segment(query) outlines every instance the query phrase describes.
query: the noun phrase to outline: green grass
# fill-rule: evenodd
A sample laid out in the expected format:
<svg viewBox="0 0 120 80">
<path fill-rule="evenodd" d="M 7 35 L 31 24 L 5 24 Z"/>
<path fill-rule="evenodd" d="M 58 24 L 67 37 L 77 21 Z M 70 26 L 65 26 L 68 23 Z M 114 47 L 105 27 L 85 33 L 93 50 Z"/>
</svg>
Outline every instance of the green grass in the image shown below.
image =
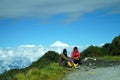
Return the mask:
<svg viewBox="0 0 120 80">
<path fill-rule="evenodd" d="M 120 56 L 103 56 L 102 58 L 104 59 L 116 61 L 120 61 Z"/>
<path fill-rule="evenodd" d="M 56 63 L 51 63 L 50 65 L 43 67 L 45 68 L 40 69 L 36 68 L 32 68 L 25 73 L 20 73 L 16 74 L 12 80 L 59 80 L 65 76 L 65 74 L 62 74 L 66 71 L 68 71 L 63 67 L 58 66 L 58 64 Z"/>
</svg>

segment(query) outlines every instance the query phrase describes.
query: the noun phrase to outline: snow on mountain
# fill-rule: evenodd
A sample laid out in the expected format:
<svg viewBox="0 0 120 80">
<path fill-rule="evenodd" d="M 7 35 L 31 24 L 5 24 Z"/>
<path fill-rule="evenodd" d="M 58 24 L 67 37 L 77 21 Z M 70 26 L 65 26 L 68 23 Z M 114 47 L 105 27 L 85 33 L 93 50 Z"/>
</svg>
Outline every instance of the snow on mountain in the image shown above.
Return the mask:
<svg viewBox="0 0 120 80">
<path fill-rule="evenodd" d="M 57 47 L 69 47 L 69 45 L 61 42 L 62 41 L 57 41 L 51 45 L 49 46 L 51 46 L 54 47 L 52 46 Z"/>
</svg>

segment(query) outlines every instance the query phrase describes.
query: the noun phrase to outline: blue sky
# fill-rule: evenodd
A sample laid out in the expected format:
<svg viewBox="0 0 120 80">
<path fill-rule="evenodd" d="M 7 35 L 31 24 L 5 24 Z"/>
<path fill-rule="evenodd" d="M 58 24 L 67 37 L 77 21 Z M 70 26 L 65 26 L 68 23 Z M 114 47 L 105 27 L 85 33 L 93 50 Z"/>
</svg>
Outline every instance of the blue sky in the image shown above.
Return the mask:
<svg viewBox="0 0 120 80">
<path fill-rule="evenodd" d="M 30 0 L 32 1 L 26 0 L 17 0 L 19 1 L 13 0 L 8 0 L 10 1 L 4 0 L 0 0 L 0 47 L 14 47 L 22 45 L 41 45 L 48 46 L 52 44 L 57 41 L 60 41 L 67 44 L 72 45 L 77 45 L 82 46 L 94 44 L 92 45 L 98 45 L 110 42 L 112 41 L 114 37 L 120 35 L 120 1 L 118 0 L 103 0 L 99 1 L 95 0 L 48 0 Z"/>
</svg>

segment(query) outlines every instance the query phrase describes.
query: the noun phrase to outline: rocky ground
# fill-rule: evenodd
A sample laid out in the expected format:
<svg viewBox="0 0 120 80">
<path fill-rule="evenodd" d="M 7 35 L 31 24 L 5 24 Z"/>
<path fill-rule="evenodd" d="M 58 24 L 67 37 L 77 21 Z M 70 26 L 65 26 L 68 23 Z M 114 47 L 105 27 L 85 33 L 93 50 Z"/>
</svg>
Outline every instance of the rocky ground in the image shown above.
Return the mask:
<svg viewBox="0 0 120 80">
<path fill-rule="evenodd" d="M 92 66 L 88 64 L 92 61 L 90 61 L 84 62 L 79 69 L 74 69 L 76 70 L 72 71 L 68 74 L 66 74 L 66 77 L 62 80 L 119 80 L 120 78 L 120 61 L 112 61 L 100 59 L 97 59 L 95 62 L 95 67 L 94 65 Z"/>
</svg>

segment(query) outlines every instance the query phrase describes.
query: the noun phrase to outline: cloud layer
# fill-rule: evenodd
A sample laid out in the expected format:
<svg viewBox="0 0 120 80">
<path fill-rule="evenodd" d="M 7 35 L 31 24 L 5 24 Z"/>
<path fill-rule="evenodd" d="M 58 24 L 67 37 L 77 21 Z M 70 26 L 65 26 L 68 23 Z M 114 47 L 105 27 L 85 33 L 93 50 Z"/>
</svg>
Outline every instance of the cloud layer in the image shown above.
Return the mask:
<svg viewBox="0 0 120 80">
<path fill-rule="evenodd" d="M 48 51 L 55 51 L 59 53 L 59 54 L 62 53 L 62 52 L 65 47 L 68 51 L 68 55 L 70 56 L 73 46 L 69 46 L 69 45 L 60 41 L 57 41 L 55 42 L 49 46 L 47 47 L 40 45 L 41 46 L 31 45 L 21 45 L 15 48 L 0 48 L 0 73 L 2 73 L 6 70 L 17 68 L 23 68 L 29 66 L 32 62 L 37 60 Z M 81 51 L 87 47 L 80 47 L 78 46 L 80 51 Z"/>
<path fill-rule="evenodd" d="M 98 10 L 105 10 L 107 14 L 108 13 L 120 13 L 120 0 L 98 0 L 100 1 L 96 0 L 51 0 L 53 1 L 49 0 L 1 0 L 0 3 L 0 18 L 16 18 L 27 17 L 31 17 L 35 18 L 33 17 L 41 18 L 43 20 L 47 19 L 53 16 L 59 15 L 63 15 L 67 18 L 65 19 L 66 23 L 67 21 L 69 22 L 74 21 L 80 18 L 80 16 L 81 16 L 87 13 L 91 13 Z"/>
</svg>

